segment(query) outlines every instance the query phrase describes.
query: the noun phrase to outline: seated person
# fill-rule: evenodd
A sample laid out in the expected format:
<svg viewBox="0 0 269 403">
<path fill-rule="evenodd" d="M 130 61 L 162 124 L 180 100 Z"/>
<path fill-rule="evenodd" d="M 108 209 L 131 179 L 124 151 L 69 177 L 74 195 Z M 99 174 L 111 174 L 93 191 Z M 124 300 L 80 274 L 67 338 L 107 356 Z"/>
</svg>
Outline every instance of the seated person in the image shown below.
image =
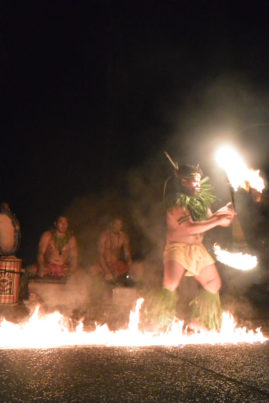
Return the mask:
<svg viewBox="0 0 269 403">
<path fill-rule="evenodd" d="M 132 262 L 129 238 L 127 234 L 122 230 L 123 226 L 123 222 L 121 218 L 115 218 L 110 224 L 109 228 L 102 233 L 99 240 L 99 257 L 100 267 L 105 279 L 109 281 L 112 280 L 120 280 L 120 278 L 125 278 L 129 271 Z"/>
<path fill-rule="evenodd" d="M 46 275 L 56 277 L 64 277 L 72 273 L 77 270 L 78 262 L 78 252 L 76 239 L 69 230 L 69 222 L 67 217 L 63 216 L 59 216 L 54 224 L 55 228 L 51 230 L 44 232 L 41 237 L 39 244 L 38 255 L 38 274 L 42 277 Z"/>
</svg>

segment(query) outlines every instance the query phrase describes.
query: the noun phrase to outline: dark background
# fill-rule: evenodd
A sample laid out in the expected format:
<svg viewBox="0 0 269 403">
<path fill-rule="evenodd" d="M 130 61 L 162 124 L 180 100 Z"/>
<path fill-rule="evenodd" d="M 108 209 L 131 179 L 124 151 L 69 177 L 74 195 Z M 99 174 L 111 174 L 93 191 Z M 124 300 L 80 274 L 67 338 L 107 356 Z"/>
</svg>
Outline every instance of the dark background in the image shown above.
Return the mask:
<svg viewBox="0 0 269 403">
<path fill-rule="evenodd" d="M 171 173 L 171 166 L 162 151 L 167 150 L 176 161 L 200 162 L 206 174 L 210 175 L 222 202 L 229 201 L 229 195 L 222 172 L 217 168 L 213 158 L 214 148 L 224 139 L 239 147 L 250 167 L 261 169 L 266 181 L 269 167 L 267 160 L 269 117 L 269 103 L 268 2 L 254 1 L 178 1 L 174 0 L 116 1 L 36 1 L 2 2 L 0 13 L 1 94 L 3 101 L 1 124 L 1 201 L 7 201 L 19 219 L 22 229 L 22 244 L 18 253 L 28 265 L 35 260 L 38 241 L 42 232 L 51 226 L 58 214 L 69 213 L 75 231 L 85 250 L 88 242 L 95 248 L 95 235 L 112 214 L 121 214 L 137 238 L 136 253 L 143 247 L 143 253 L 147 255 L 157 239 L 149 235 L 151 224 L 160 218 L 158 210 L 161 201 L 164 181 Z"/>
</svg>

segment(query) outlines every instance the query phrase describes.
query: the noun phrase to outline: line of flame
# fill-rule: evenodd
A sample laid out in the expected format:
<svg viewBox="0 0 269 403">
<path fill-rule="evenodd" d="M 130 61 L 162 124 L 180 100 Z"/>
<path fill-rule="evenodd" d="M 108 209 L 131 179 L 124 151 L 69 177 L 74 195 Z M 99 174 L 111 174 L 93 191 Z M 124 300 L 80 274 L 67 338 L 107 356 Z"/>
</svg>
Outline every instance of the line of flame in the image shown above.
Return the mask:
<svg viewBox="0 0 269 403">
<path fill-rule="evenodd" d="M 165 333 L 155 332 L 141 332 L 139 329 L 139 311 L 144 300 L 140 297 L 137 301 L 135 310 L 130 312 L 130 319 L 128 328 L 115 331 L 110 331 L 107 325 L 97 326 L 94 331 L 88 332 L 84 330 L 82 322 L 71 332 L 66 325 L 64 317 L 58 312 L 42 316 L 39 313 L 39 306 L 37 306 L 29 320 L 23 323 L 17 324 L 3 320 L 0 324 L 0 348 L 4 349 L 39 348 L 43 349 L 76 346 L 177 346 L 191 344 L 222 344 L 231 343 L 235 344 L 243 342 L 248 343 L 264 342 L 268 339 L 263 336 L 259 328 L 254 331 L 247 331 L 246 328 L 237 328 L 234 320 L 231 314 L 223 312 L 221 332 L 205 332 L 195 333 L 188 335 L 183 327 L 183 322 L 175 318 L 170 328 Z"/>
</svg>

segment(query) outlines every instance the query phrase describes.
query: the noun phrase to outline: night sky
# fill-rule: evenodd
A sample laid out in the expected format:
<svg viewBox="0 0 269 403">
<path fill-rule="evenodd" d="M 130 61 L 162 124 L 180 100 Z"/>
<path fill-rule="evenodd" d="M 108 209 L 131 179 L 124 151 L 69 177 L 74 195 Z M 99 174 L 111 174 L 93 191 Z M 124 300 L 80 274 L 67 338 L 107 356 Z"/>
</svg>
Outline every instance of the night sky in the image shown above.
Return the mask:
<svg viewBox="0 0 269 403">
<path fill-rule="evenodd" d="M 147 207 L 159 202 L 162 196 L 163 181 L 171 174 L 171 168 L 163 153 L 165 149 L 178 161 L 199 162 L 216 183 L 216 170 L 211 156 L 214 148 L 220 140 L 229 140 L 239 146 L 253 168 L 261 168 L 266 177 L 269 169 L 268 160 L 269 101 L 268 2 L 252 1 L 183 1 L 177 0 L 111 1 L 5 1 L 0 10 L 1 30 L 0 36 L 2 113 L 1 122 L 1 201 L 7 201 L 19 219 L 22 229 L 22 244 L 19 253 L 27 265 L 34 261 L 40 233 L 50 227 L 57 215 L 82 207 L 81 220 L 93 226 L 101 217 L 106 217 L 118 202 L 118 208 L 128 220 L 129 205 L 124 202 L 136 198 L 137 206 L 141 201 L 140 218 L 148 213 Z M 87 208 L 87 202 L 94 199 L 94 207 Z M 72 214 L 77 218 L 81 212 Z"/>
</svg>

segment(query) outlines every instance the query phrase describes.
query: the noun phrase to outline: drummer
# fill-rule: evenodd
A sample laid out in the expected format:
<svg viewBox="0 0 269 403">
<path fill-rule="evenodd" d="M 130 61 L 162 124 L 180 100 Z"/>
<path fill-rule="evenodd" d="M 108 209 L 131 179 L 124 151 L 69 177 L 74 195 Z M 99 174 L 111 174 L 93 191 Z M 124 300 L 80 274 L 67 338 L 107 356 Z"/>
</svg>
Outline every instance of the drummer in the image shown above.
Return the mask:
<svg viewBox="0 0 269 403">
<path fill-rule="evenodd" d="M 59 216 L 54 224 L 54 228 L 43 233 L 39 242 L 38 255 L 38 273 L 41 277 L 46 276 L 50 276 L 58 278 L 62 278 L 76 271 L 78 267 L 78 251 L 76 238 L 69 229 L 69 219 L 65 216 Z"/>
</svg>

